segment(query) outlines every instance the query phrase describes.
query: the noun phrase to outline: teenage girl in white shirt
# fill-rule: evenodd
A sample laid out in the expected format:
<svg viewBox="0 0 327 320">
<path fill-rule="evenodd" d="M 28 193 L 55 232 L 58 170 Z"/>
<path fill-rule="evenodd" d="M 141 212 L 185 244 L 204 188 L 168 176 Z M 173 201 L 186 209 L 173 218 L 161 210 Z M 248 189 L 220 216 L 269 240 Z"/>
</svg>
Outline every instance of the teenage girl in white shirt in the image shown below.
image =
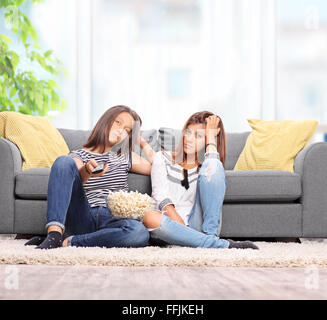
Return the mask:
<svg viewBox="0 0 327 320">
<path fill-rule="evenodd" d="M 208 248 L 226 248 L 259 249 L 256 245 L 249 241 L 237 241 L 221 239 L 219 237 L 221 226 L 222 207 L 226 188 L 224 167 L 226 150 L 224 126 L 220 118 L 207 110 L 193 114 L 187 121 L 182 130 L 182 137 L 175 151 L 169 152 L 161 151 L 157 152 L 154 158 L 151 171 L 152 195 L 156 202 L 157 208 L 146 213 L 142 221 L 149 231 L 152 240 L 174 245 Z"/>
</svg>

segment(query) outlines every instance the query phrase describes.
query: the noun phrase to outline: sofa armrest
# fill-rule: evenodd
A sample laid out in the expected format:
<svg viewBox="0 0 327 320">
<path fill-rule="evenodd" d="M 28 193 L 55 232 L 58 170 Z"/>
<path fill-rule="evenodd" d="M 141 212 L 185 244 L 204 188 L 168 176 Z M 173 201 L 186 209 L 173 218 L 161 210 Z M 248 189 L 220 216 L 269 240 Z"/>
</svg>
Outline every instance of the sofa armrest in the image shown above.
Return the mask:
<svg viewBox="0 0 327 320">
<path fill-rule="evenodd" d="M 22 170 L 22 158 L 19 150 L 16 145 L 9 141 L 3 138 L 0 138 L 0 233 L 5 233 L 7 234 L 14 233 L 14 219 L 15 181 L 15 175 Z"/>
<path fill-rule="evenodd" d="M 294 163 L 294 172 L 301 174 L 302 184 L 302 193 L 301 202 L 303 207 L 302 210 L 303 219 L 302 228 L 303 237 L 327 237 L 327 143 L 323 142 L 319 142 L 310 145 L 301 150 L 296 157 Z"/>
</svg>

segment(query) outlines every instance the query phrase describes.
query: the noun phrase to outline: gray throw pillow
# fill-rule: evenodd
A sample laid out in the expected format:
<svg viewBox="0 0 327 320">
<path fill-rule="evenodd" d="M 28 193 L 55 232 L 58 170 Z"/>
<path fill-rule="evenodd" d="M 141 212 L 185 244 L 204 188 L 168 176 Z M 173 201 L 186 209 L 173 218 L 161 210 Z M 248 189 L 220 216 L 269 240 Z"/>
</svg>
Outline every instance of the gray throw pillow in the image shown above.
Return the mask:
<svg viewBox="0 0 327 320">
<path fill-rule="evenodd" d="M 167 151 L 170 151 L 175 150 L 178 144 L 181 137 L 181 130 L 170 128 L 162 127 L 159 129 L 159 133 L 158 142 L 161 148 Z"/>
</svg>

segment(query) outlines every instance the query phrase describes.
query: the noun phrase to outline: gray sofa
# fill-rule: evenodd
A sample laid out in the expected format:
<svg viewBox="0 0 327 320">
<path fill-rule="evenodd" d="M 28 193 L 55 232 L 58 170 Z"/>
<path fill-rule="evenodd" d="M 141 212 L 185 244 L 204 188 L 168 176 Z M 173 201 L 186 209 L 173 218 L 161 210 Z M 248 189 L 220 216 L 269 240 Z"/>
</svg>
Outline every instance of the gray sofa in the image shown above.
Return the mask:
<svg viewBox="0 0 327 320">
<path fill-rule="evenodd" d="M 232 171 L 235 165 L 250 132 L 242 133 L 227 133 L 227 154 L 225 166 L 227 187 L 223 207 L 221 237 L 252 238 L 287 238 L 316 237 L 323 238 L 327 237 L 327 143 L 320 142 L 309 145 L 299 152 L 294 163 L 294 173 L 279 171 Z M 50 168 L 41 168 L 22 171 L 22 159 L 18 148 L 8 140 L 0 138 L 0 234 L 45 234 L 48 177 L 50 172 Z M 161 147 L 169 150 L 174 147 L 179 136 L 179 131 L 162 127 L 160 130 L 142 131 L 143 136 L 157 152 Z M 89 136 L 89 131 L 59 129 L 68 145 L 70 150 L 79 149 Z M 130 190 L 138 190 L 139 192 L 151 194 L 151 184 L 150 177 L 131 173 L 129 177 L 129 184 Z"/>
</svg>

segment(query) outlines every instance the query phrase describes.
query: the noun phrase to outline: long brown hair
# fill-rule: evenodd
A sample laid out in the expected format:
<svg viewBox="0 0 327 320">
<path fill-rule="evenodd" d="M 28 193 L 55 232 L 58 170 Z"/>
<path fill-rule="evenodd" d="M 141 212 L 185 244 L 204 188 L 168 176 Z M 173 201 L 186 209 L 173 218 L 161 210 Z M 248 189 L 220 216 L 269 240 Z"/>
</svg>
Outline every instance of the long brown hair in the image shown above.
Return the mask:
<svg viewBox="0 0 327 320">
<path fill-rule="evenodd" d="M 206 124 L 205 119 L 215 114 L 208 111 L 200 111 L 202 112 L 197 112 L 190 116 L 190 117 L 186 122 L 182 130 L 180 140 L 176 148 L 172 153 L 174 161 L 178 163 L 183 163 L 186 159 L 186 154 L 184 151 L 184 134 L 189 125 L 194 124 Z M 219 154 L 221 163 L 225 166 L 226 150 L 226 137 L 223 122 L 219 116 L 220 120 L 218 127 L 220 130 L 217 140 L 217 150 Z M 201 166 L 202 162 L 203 164 L 204 158 L 205 148 L 197 151 L 197 159 Z"/>
<path fill-rule="evenodd" d="M 129 139 L 126 138 L 122 141 L 115 145 L 115 149 L 118 149 L 118 154 L 124 153 L 131 152 L 136 138 L 138 137 L 142 123 L 140 116 L 133 110 L 130 107 L 122 105 L 118 105 L 108 109 L 101 117 L 96 124 L 93 129 L 86 143 L 83 147 L 93 150 L 98 147 L 102 147 L 102 154 L 107 146 L 109 134 L 113 123 L 115 119 L 120 113 L 124 112 L 128 112 L 134 119 L 133 126 L 131 133 L 129 133 Z"/>
</svg>

